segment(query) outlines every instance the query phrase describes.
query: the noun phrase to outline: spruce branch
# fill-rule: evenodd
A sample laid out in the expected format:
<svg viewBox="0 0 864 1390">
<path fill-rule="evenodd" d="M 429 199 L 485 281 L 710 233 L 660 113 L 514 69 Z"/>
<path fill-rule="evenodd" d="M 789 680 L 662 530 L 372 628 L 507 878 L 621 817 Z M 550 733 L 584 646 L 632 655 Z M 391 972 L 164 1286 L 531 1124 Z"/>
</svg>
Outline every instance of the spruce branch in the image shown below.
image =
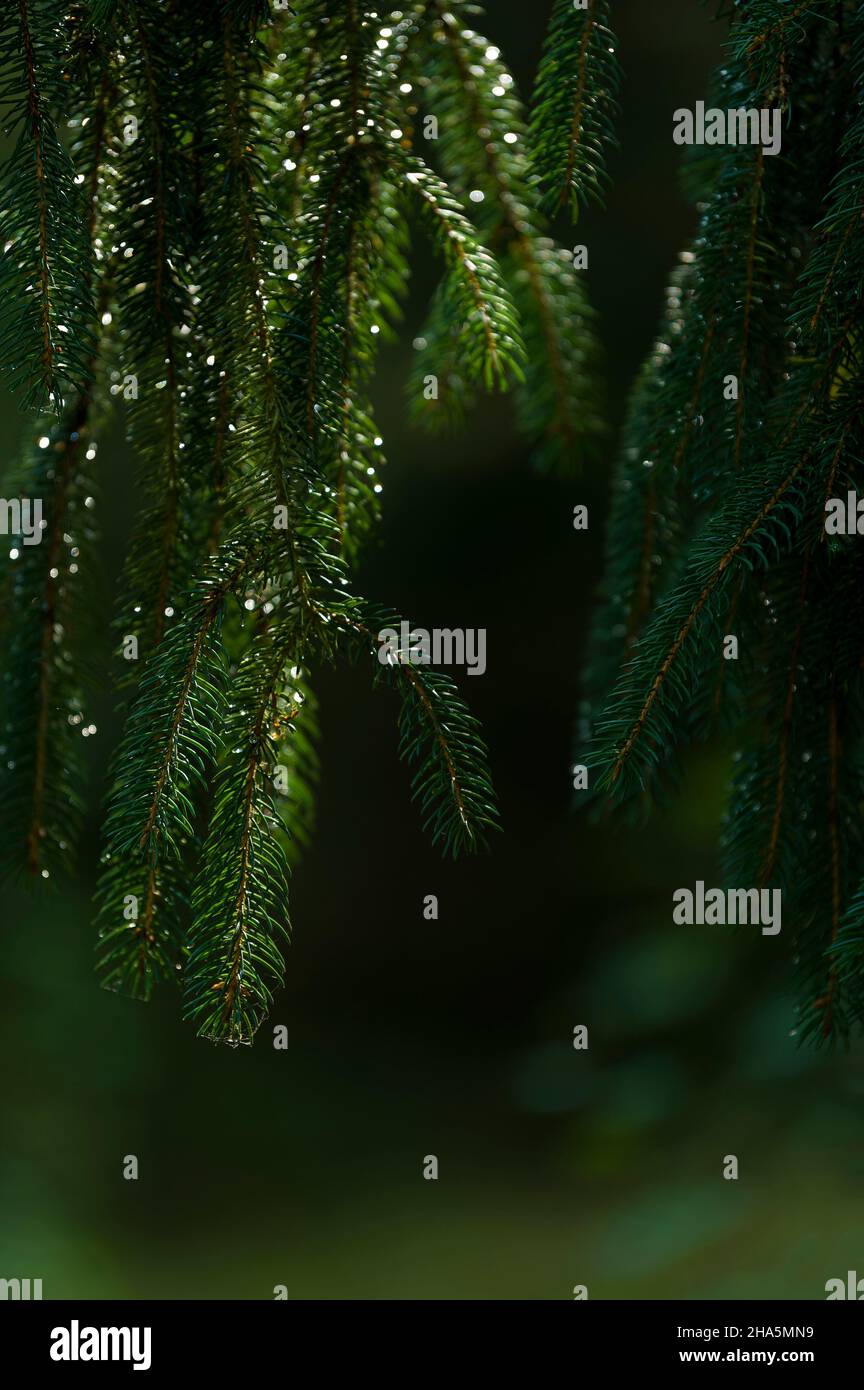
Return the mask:
<svg viewBox="0 0 864 1390">
<path fill-rule="evenodd" d="M 431 0 L 417 58 L 425 110 L 434 113 L 440 129 L 435 152 L 448 183 L 464 199 L 473 197 L 479 233 L 499 261 L 522 325 L 525 342 L 524 379 L 515 385 L 514 396 L 520 427 L 535 447 L 534 459 L 538 467 L 568 473 L 594 454 L 603 432 L 597 346 L 581 272 L 574 268 L 572 253 L 556 246 L 547 234 L 531 164 L 530 136 L 516 85 L 496 46 L 461 22 L 462 6 L 451 8 Z M 468 383 L 461 376 L 461 355 L 455 346 L 447 353 L 433 320 L 422 335 L 443 353 L 444 370 L 439 359 L 438 376 L 445 386 L 436 401 L 421 390 L 425 368 L 431 366 L 432 348 L 415 365 L 410 385 L 414 415 L 432 426 L 460 420 L 469 401 Z"/>
<path fill-rule="evenodd" d="M 522 365 L 525 353 L 515 308 L 493 257 L 477 238 L 461 207 L 446 186 L 418 157 L 405 158 L 405 181 L 414 192 L 437 245 L 442 247 L 449 270 L 438 291 L 428 339 L 431 345 L 414 369 L 419 373 L 427 360 L 432 367 L 436 348 L 440 342 L 458 344 L 460 369 L 469 383 L 482 384 L 487 390 L 504 389 L 511 378 L 524 379 Z"/>
<path fill-rule="evenodd" d="M 575 8 L 571 0 L 556 0 L 536 83 L 532 127 L 538 171 L 546 189 L 544 204 L 549 213 L 558 213 L 570 202 L 575 221 L 580 206 L 592 201 L 601 202 L 609 179 L 605 165 L 608 152 L 615 144 L 614 126 L 621 77 L 608 0 L 588 0 L 585 9 Z"/>
<path fill-rule="evenodd" d="M 0 172 L 0 197 L 4 243 L 0 257 L 0 362 L 8 383 L 27 412 L 61 411 L 67 394 L 85 387 L 93 336 L 93 309 L 86 276 L 87 255 L 84 210 L 71 159 L 57 132 L 55 116 L 62 89 L 63 34 L 55 7 L 40 0 L 15 0 L 6 7 L 0 25 L 0 102 L 5 130 L 14 145 Z"/>
<path fill-rule="evenodd" d="M 220 638 L 225 605 L 243 566 L 237 555 L 212 560 L 209 573 L 179 622 L 172 627 L 143 673 L 111 772 L 111 787 L 105 822 L 106 847 L 98 896 L 100 929 L 98 967 L 105 985 L 147 999 L 154 983 L 171 976 L 180 963 L 183 939 L 181 862 L 194 841 L 197 821 L 196 796 L 204 792 L 216 761 L 225 708 L 226 663 Z"/>
<path fill-rule="evenodd" d="M 146 661 L 159 644 L 193 569 L 195 555 L 189 526 L 191 482 L 182 465 L 184 365 L 177 338 L 192 313 L 189 286 L 182 273 L 189 257 L 188 206 L 183 195 L 188 165 L 187 148 L 176 139 L 183 129 L 183 101 L 192 59 L 192 35 L 163 24 L 160 6 L 149 0 L 135 0 L 124 12 L 123 40 L 129 55 L 122 67 L 122 102 L 127 132 L 118 172 L 123 195 L 117 218 L 118 261 L 117 282 L 120 352 L 124 382 L 128 382 L 129 431 L 148 498 L 132 538 L 125 568 L 118 626 L 121 634 L 137 637 L 141 661 Z M 129 675 L 137 674 L 139 664 L 130 662 Z"/>
<path fill-rule="evenodd" d="M 478 390 L 516 389 L 519 420 L 544 458 L 567 464 L 597 435 L 598 411 L 590 315 L 578 276 L 537 212 L 527 124 L 504 60 L 464 22 L 472 7 L 419 3 L 392 15 L 363 0 L 301 0 L 279 12 L 263 0 L 161 5 L 155 0 L 14 0 L 0 22 L 1 100 L 14 143 L 0 194 L 9 226 L 0 279 L 10 291 L 0 312 L 0 366 L 25 409 L 56 411 L 54 421 L 33 420 L 34 439 L 15 484 L 44 498 L 47 512 L 39 546 L 14 537 L 2 619 L 7 655 L 0 720 L 11 789 L 3 804 L 10 860 L 44 878 L 67 860 L 84 805 L 81 750 L 87 719 L 88 596 L 81 582 L 96 541 L 91 502 L 111 480 L 95 479 L 96 436 L 114 406 L 125 425 L 142 496 L 121 576 L 115 632 L 122 640 L 126 724 L 110 770 L 98 904 L 97 970 L 106 987 L 146 999 L 160 980 L 181 980 L 186 1014 L 208 1039 L 250 1042 L 284 976 L 281 947 L 287 938 L 287 869 L 311 831 L 317 763 L 315 712 L 306 669 L 353 650 L 401 696 L 399 747 L 425 827 L 446 853 L 476 848 L 498 823 L 481 732 L 448 675 L 407 662 L 381 666 L 375 629 L 389 617 L 370 610 L 348 579 L 380 518 L 382 445 L 372 406 L 379 343 L 397 335 L 418 226 L 444 262 L 424 363 L 445 384 L 448 407 Z M 417 155 L 421 94 L 436 104 L 444 125 L 435 168 Z"/>
<path fill-rule="evenodd" d="M 860 484 L 862 403 L 860 220 L 864 38 L 860 6 L 785 6 L 761 1 L 734 10 L 724 65 L 712 83 L 712 102 L 735 110 L 776 106 L 782 113 L 782 157 L 730 144 L 717 148 L 697 170 L 702 206 L 698 235 L 670 284 L 661 335 L 633 393 L 610 521 L 603 605 L 595 620 L 588 683 L 593 712 L 592 788 L 605 802 L 649 805 L 678 774 L 686 747 L 722 730 L 735 733 L 736 749 L 722 847 L 728 883 L 781 889 L 794 940 L 800 1002 L 798 1036 L 817 1045 L 833 1043 L 861 1025 L 860 852 L 862 662 L 856 615 L 861 605 L 860 568 L 852 540 L 827 533 L 826 508 Z M 736 637 L 738 660 L 721 660 L 721 646 L 730 632 Z"/>
<path fill-rule="evenodd" d="M 375 683 L 386 682 L 398 690 L 401 700 L 399 752 L 403 760 L 412 768 L 411 792 L 420 807 L 424 829 L 430 833 L 432 841 L 454 857 L 465 851 L 474 851 L 485 844 L 488 834 L 499 828 L 495 796 L 487 766 L 487 751 L 476 719 L 469 713 L 451 677 L 415 663 L 408 652 L 382 663 L 379 634 L 387 629 L 400 630 L 401 619 L 390 612 L 362 607 L 337 621 L 350 650 L 374 659 Z"/>
<path fill-rule="evenodd" d="M 96 683 L 90 649 L 94 639 L 92 578 L 96 545 L 94 463 L 98 430 L 106 415 L 105 367 L 108 332 L 104 327 L 93 340 L 84 373 L 85 386 L 70 395 L 59 418 L 46 417 L 13 478 L 23 507 L 41 506 L 46 512 L 38 538 L 17 536 L 12 550 L 2 628 L 6 665 L 0 683 L 0 718 L 9 775 L 3 806 L 3 865 L 9 871 L 22 870 L 31 878 L 53 879 L 77 850 L 86 783 L 83 739 L 96 731 L 83 713 Z M 69 63 L 80 64 L 91 118 L 86 129 L 82 113 L 69 119 L 75 134 L 71 154 L 88 197 L 87 239 L 92 253 L 81 273 L 88 298 L 96 286 L 97 314 L 101 318 L 110 300 L 110 266 L 95 259 L 105 229 L 99 210 L 99 193 L 109 180 L 115 137 L 110 113 L 113 89 L 103 48 L 91 40 L 77 10 L 68 17 Z"/>
<path fill-rule="evenodd" d="M 285 975 L 279 943 L 287 934 L 288 859 L 277 831 L 279 823 L 273 788 L 279 721 L 285 714 L 281 688 L 284 668 L 298 635 L 292 623 L 282 622 L 282 630 L 247 650 L 234 680 L 222 764 L 215 786 L 213 811 L 192 897 L 192 923 L 184 972 L 184 1016 L 194 1021 L 200 1036 L 234 1045 L 251 1041 Z"/>
<path fill-rule="evenodd" d="M 274 787 L 279 818 L 285 831 L 285 850 L 288 863 L 293 867 L 308 848 L 313 836 L 316 813 L 316 795 L 321 763 L 318 745 L 320 737 L 317 700 L 307 674 L 301 666 L 295 665 L 288 669 L 280 696 L 280 714 L 274 728 L 278 749 Z"/>
</svg>

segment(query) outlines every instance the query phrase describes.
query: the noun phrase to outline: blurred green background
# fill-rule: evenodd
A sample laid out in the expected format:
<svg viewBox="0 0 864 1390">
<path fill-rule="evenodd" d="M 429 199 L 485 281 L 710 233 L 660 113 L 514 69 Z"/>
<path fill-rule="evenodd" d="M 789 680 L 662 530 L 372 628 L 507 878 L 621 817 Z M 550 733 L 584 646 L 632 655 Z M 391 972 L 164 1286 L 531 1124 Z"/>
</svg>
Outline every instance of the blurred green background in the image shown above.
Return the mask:
<svg viewBox="0 0 864 1390">
<path fill-rule="evenodd" d="M 593 828 L 571 818 L 568 771 L 582 647 L 600 563 L 609 464 L 568 485 L 531 475 L 506 402 L 487 402 L 457 441 L 430 440 L 405 429 L 403 403 L 408 357 L 433 275 L 421 265 L 402 346 L 385 350 L 377 397 L 390 465 L 385 482 L 385 526 L 357 587 L 424 625 L 488 628 L 488 674 L 462 686 L 485 727 L 507 832 L 479 859 L 443 864 L 422 837 L 396 753 L 395 704 L 356 668 L 320 672 L 324 764 L 317 840 L 294 877 L 288 980 L 271 1021 L 288 1025 L 288 1051 L 273 1051 L 269 1026 L 250 1050 L 213 1049 L 180 1023 L 177 997 L 166 992 L 148 1007 L 100 992 L 93 977 L 90 902 L 99 833 L 94 813 L 79 882 L 45 899 L 4 890 L 0 1017 L 4 1070 L 0 1156 L 0 1277 L 42 1277 L 45 1298 L 269 1298 L 279 1283 L 296 1299 L 568 1299 L 578 1283 L 594 1298 L 823 1298 L 826 1279 L 864 1268 L 864 1072 L 861 1049 L 831 1056 L 800 1052 L 792 1039 L 791 922 L 778 937 L 671 925 L 672 888 L 713 878 L 725 769 L 720 749 L 693 761 L 682 799 L 638 833 Z M 616 8 L 627 84 L 609 205 L 561 235 L 590 245 L 590 290 L 601 319 L 614 421 L 659 317 L 664 279 L 694 220 L 678 192 L 670 113 L 703 97 L 723 32 L 698 0 L 623 0 Z M 134 463 L 118 431 L 103 449 L 104 633 L 134 505 Z M 484 25 L 528 88 L 551 5 L 494 0 Z M 93 714 L 94 807 L 117 722 L 107 688 Z M 10 456 L 27 426 L 4 400 L 5 447 Z M 589 534 L 571 530 L 574 503 L 589 503 Z M 739 1156 L 740 1180 L 722 1180 L 725 1154 Z M 575 1025 L 589 1026 L 590 1050 L 572 1050 Z M 125 1154 L 138 1155 L 140 1180 L 122 1179 Z M 439 1181 L 422 1179 L 424 1155 L 439 1157 Z M 439 921 L 423 920 L 423 897 L 439 896 Z"/>
</svg>

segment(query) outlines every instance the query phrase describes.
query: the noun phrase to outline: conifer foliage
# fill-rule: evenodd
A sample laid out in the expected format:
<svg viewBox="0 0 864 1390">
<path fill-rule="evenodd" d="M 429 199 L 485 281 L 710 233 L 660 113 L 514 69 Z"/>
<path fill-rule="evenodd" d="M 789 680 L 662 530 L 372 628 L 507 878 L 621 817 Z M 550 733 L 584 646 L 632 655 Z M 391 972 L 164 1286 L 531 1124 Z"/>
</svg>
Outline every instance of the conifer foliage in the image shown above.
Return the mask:
<svg viewBox="0 0 864 1390">
<path fill-rule="evenodd" d="M 550 212 L 558 211 L 569 203 L 575 216 L 580 206 L 590 201 L 601 202 L 609 177 L 606 168 L 606 157 L 614 141 L 614 127 L 621 76 L 609 0 L 583 0 L 579 5 L 570 0 L 555 0 L 549 31 L 535 89 L 532 125 L 538 171 L 546 185 L 543 201 Z"/>
<path fill-rule="evenodd" d="M 784 896 L 784 938 L 793 933 L 800 984 L 799 1036 L 821 1043 L 844 1037 L 864 1020 L 864 889 L 862 885 L 862 798 L 864 794 L 864 590 L 860 536 L 826 533 L 826 502 L 861 488 L 864 399 L 862 288 L 864 269 L 864 8 L 855 0 L 751 0 L 726 6 L 731 31 L 707 104 L 721 110 L 776 108 L 782 112 L 782 149 L 771 155 L 758 143 L 708 145 L 687 161 L 686 185 L 698 199 L 699 229 L 670 280 L 661 332 L 634 390 L 615 482 L 602 601 L 594 626 L 589 681 L 594 742 L 579 754 L 603 803 L 650 807 L 675 778 L 682 754 L 696 742 L 724 729 L 736 746 L 724 840 L 726 876 L 734 887 L 778 887 Z M 738 639 L 738 660 L 724 660 L 724 637 Z"/>
<path fill-rule="evenodd" d="M 417 0 L 396 13 L 361 0 L 9 0 L 0 14 L 0 90 L 7 155 L 0 174 L 0 369 L 22 408 L 38 419 L 14 480 L 15 497 L 43 502 L 40 533 L 12 537 L 3 593 L 3 852 L 9 866 L 49 880 L 69 866 L 84 805 L 81 738 L 94 732 L 85 714 L 95 646 L 86 578 L 98 549 L 98 435 L 110 413 L 122 408 L 143 498 L 121 582 L 111 645 L 127 723 L 111 769 L 98 904 L 98 968 L 105 985 L 145 999 L 160 980 L 179 980 L 185 1014 L 209 1040 L 250 1042 L 283 978 L 289 866 L 310 832 L 318 754 L 310 667 L 344 656 L 360 660 L 401 698 L 400 743 L 423 819 L 434 841 L 453 854 L 478 846 L 497 819 L 481 733 L 449 677 L 409 663 L 379 664 L 376 633 L 399 619 L 372 611 L 354 589 L 352 571 L 380 513 L 382 451 L 371 403 L 376 344 L 396 331 L 417 238 L 434 247 L 441 275 L 412 375 L 411 408 L 424 424 L 457 422 L 478 391 L 516 390 L 516 410 L 542 465 L 566 468 L 592 452 L 600 431 L 592 324 L 579 276 L 542 222 L 526 117 L 499 50 L 475 30 L 475 5 Z M 593 185 L 592 165 L 577 159 L 567 178 Z"/>
</svg>

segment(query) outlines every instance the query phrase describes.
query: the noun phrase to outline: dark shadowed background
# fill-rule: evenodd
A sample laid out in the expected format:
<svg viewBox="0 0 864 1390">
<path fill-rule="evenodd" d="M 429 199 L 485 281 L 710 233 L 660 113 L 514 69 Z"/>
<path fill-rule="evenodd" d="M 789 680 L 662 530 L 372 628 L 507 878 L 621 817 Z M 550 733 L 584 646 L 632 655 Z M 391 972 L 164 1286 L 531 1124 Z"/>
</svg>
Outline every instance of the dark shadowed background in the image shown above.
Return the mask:
<svg viewBox="0 0 864 1390">
<path fill-rule="evenodd" d="M 505 401 L 487 402 L 458 440 L 430 440 L 404 427 L 404 381 L 432 272 L 421 267 L 402 346 L 385 350 L 376 398 L 388 455 L 384 528 L 357 587 L 424 626 L 487 628 L 488 672 L 461 685 L 484 724 L 506 830 L 484 857 L 444 864 L 422 836 L 397 754 L 396 707 L 388 691 L 372 692 L 362 668 L 320 672 L 323 772 L 317 839 L 294 877 L 287 987 L 253 1048 L 232 1052 L 197 1040 L 168 991 L 146 1006 L 100 992 L 93 977 L 90 899 L 99 840 L 94 812 L 79 883 L 46 899 L 4 891 L 0 1001 L 3 1058 L 0 1277 L 43 1278 L 44 1297 L 270 1298 L 279 1283 L 295 1298 L 567 1299 L 578 1282 L 595 1298 L 824 1297 L 825 1280 L 864 1268 L 864 1069 L 861 1052 L 815 1056 L 794 1045 L 788 924 L 779 937 L 671 925 L 672 889 L 714 876 L 725 763 L 719 749 L 693 761 L 682 798 L 640 833 L 594 829 L 570 816 L 569 763 L 583 641 L 600 565 L 609 462 L 569 485 L 531 474 Z M 697 0 L 622 0 L 616 7 L 625 77 L 621 139 L 608 206 L 561 235 L 590 245 L 589 288 L 600 317 L 615 422 L 659 316 L 664 279 L 694 220 L 678 192 L 670 113 L 701 98 L 724 31 Z M 104 633 L 134 505 L 134 463 L 118 431 L 103 451 Z M 535 67 L 551 1 L 493 0 L 485 24 L 527 90 Z M 106 689 L 92 747 L 95 809 L 116 724 Z M 3 400 L 4 450 L 11 457 L 26 426 Z M 572 531 L 574 503 L 590 506 L 588 535 Z M 288 1051 L 273 1051 L 273 1023 L 288 1025 Z M 573 1051 L 574 1025 L 589 1026 L 589 1051 Z M 739 1181 L 722 1180 L 724 1155 L 739 1157 Z M 423 1180 L 423 1157 L 438 1156 L 440 1180 Z M 439 921 L 423 920 L 423 897 L 437 894 Z M 139 1181 L 122 1178 L 126 1154 L 139 1157 Z"/>
</svg>

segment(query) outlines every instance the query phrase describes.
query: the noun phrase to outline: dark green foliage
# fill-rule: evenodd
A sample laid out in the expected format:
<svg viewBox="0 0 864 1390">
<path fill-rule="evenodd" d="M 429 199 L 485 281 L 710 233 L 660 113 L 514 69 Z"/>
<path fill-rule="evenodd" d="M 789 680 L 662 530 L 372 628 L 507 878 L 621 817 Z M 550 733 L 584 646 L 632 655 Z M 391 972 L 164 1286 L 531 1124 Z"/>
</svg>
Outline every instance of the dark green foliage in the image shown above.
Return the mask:
<svg viewBox="0 0 864 1390">
<path fill-rule="evenodd" d="M 400 727 L 400 755 L 412 770 L 412 793 L 420 805 L 425 828 L 445 852 L 455 855 L 484 843 L 488 832 L 498 829 L 498 818 L 486 771 L 486 753 L 477 722 L 465 706 L 452 679 L 411 660 L 380 661 L 378 634 L 386 630 L 400 633 L 400 617 L 388 613 L 360 611 L 341 623 L 346 642 L 360 653 L 367 652 L 374 661 L 375 679 L 396 686 L 401 700 Z"/>
<path fill-rule="evenodd" d="M 9 0 L 0 19 L 0 102 L 5 136 L 13 147 L 0 172 L 0 215 L 4 244 L 0 258 L 0 362 L 9 386 L 20 394 L 23 409 L 36 412 L 50 408 L 61 411 L 65 394 L 85 386 L 94 324 L 87 269 L 88 257 L 81 194 L 75 182 L 75 169 L 57 130 L 56 106 L 62 90 L 62 8 L 48 0 Z"/>
<path fill-rule="evenodd" d="M 282 689 L 283 670 L 297 634 L 283 618 L 271 642 L 254 642 L 245 652 L 232 685 L 232 704 L 227 723 L 222 765 L 216 780 L 209 830 L 202 850 L 192 901 L 192 918 L 184 976 L 184 1011 L 205 1038 L 237 1044 L 249 1040 L 268 1012 L 274 990 L 282 983 L 284 967 L 279 940 L 287 930 L 288 862 L 278 829 L 273 786 L 280 721 L 287 717 Z"/>
<path fill-rule="evenodd" d="M 467 24 L 479 13 L 475 5 L 433 3 L 423 15 L 431 39 L 423 53 L 422 67 L 408 70 L 422 94 L 423 111 L 436 120 L 438 139 L 427 143 L 448 182 L 469 208 L 488 249 L 500 260 L 505 284 L 515 306 L 525 346 L 514 396 L 518 419 L 528 437 L 536 441 L 535 460 L 539 467 L 571 473 L 594 454 L 603 430 L 596 344 L 584 283 L 584 273 L 574 269 L 572 254 L 549 239 L 539 204 L 539 189 L 531 169 L 530 142 L 520 95 L 498 49 Z M 451 329 L 438 301 L 423 332 L 410 383 L 411 410 L 422 423 L 437 427 L 461 420 L 473 396 L 459 337 Z M 438 379 L 438 397 L 423 391 L 430 373 Z"/>
<path fill-rule="evenodd" d="M 514 306 L 502 282 L 496 261 L 475 235 L 457 200 L 452 197 L 445 184 L 417 160 L 406 170 L 406 179 L 416 192 L 426 223 L 436 240 L 444 247 L 448 273 L 440 285 L 427 334 L 427 345 L 419 357 L 418 372 L 442 359 L 458 359 L 458 370 L 469 388 L 477 382 L 489 389 L 505 387 L 509 373 L 520 372 L 524 352 Z"/>
<path fill-rule="evenodd" d="M 22 543 L 22 537 L 13 535 L 0 622 L 6 664 L 0 695 L 0 716 L 7 775 L 3 801 L 3 862 L 12 869 L 23 866 L 30 875 L 50 880 L 75 848 L 84 800 L 83 740 L 95 731 L 85 713 L 90 662 L 85 655 L 93 644 L 91 576 L 96 535 L 94 463 L 103 416 L 108 342 L 104 329 L 98 353 L 96 336 L 82 330 L 80 344 L 88 349 L 79 387 L 57 403 L 60 414 L 42 419 L 12 479 L 16 496 L 43 507 L 42 544 Z M 80 81 L 79 105 L 70 118 L 72 153 L 86 199 L 76 195 L 68 214 L 83 221 L 65 230 L 66 239 L 81 235 L 74 272 L 83 300 L 95 299 L 99 317 L 107 309 L 110 280 L 108 261 L 100 249 L 103 226 L 97 210 L 116 145 L 111 116 L 114 87 L 106 67 L 106 53 L 87 25 L 81 6 L 74 6 L 67 17 L 68 61 Z M 61 31 L 56 16 L 51 38 L 58 44 Z M 25 6 L 24 16 L 29 24 L 33 13 Z"/>
<path fill-rule="evenodd" d="M 489 45 L 462 22 L 474 6 L 416 3 L 392 15 L 362 0 L 298 0 L 290 7 L 253 0 L 51 0 L 15 0 L 2 19 L 2 100 L 16 145 L 2 184 L 9 234 L 0 325 L 0 358 L 26 409 L 56 412 L 35 434 L 48 437 L 15 481 L 46 504 L 44 540 L 11 560 L 4 609 L 3 750 L 9 773 L 4 809 L 8 866 L 51 877 L 70 855 L 84 799 L 80 752 L 88 687 L 82 580 L 94 548 L 94 433 L 115 404 L 122 408 L 143 499 L 127 552 L 111 639 L 115 677 L 127 704 L 125 733 L 112 761 L 98 902 L 98 969 L 105 986 L 146 999 L 159 981 L 179 979 L 186 1015 L 206 1038 L 249 1043 L 283 977 L 289 869 L 312 832 L 318 756 L 309 671 L 344 654 L 372 662 L 371 679 L 394 686 L 402 702 L 397 741 L 424 826 L 445 853 L 475 849 L 498 823 L 480 730 L 449 677 L 406 660 L 386 667 L 378 660 L 380 627 L 399 621 L 371 611 L 352 590 L 350 575 L 380 516 L 382 451 L 371 400 L 378 342 L 396 335 L 416 237 L 435 251 L 441 277 L 418 370 L 438 377 L 445 413 L 480 391 L 518 390 L 517 413 L 543 461 L 571 465 L 598 434 L 594 349 L 584 291 L 567 255 L 552 244 L 536 211 L 527 132 L 511 79 Z M 441 140 L 421 143 L 419 96 L 439 107 Z"/>
<path fill-rule="evenodd" d="M 286 854 L 291 865 L 298 861 L 309 845 L 315 826 L 317 785 L 320 771 L 320 760 L 317 747 L 319 735 L 317 700 L 305 672 L 299 667 L 295 666 L 288 669 L 280 696 L 282 707 L 277 733 L 278 749 L 274 790 L 277 796 L 277 809 L 285 829 L 284 840 Z"/>
<path fill-rule="evenodd" d="M 609 178 L 605 167 L 608 150 L 614 145 L 614 123 L 621 77 L 615 36 L 611 28 L 609 0 L 585 0 L 581 8 L 576 8 L 573 0 L 555 0 L 549 32 L 538 75 L 532 124 L 538 166 L 545 186 L 544 206 L 553 214 L 570 203 L 575 220 L 580 206 L 592 201 L 601 202 Z"/>
<path fill-rule="evenodd" d="M 82 741 L 92 730 L 85 713 L 85 683 L 77 654 L 90 643 L 92 623 L 88 618 L 87 569 L 94 538 L 91 458 L 95 451 L 89 426 L 90 401 L 87 396 L 77 399 L 60 420 L 44 423 L 45 432 L 33 445 L 15 493 L 25 499 L 50 499 L 40 545 L 19 534 L 8 537 L 12 552 L 2 598 L 2 633 L 6 673 L 2 688 L 0 750 L 5 767 L 2 813 L 2 856 L 5 866 L 47 879 L 64 865 L 78 834 L 84 799 Z"/>
<path fill-rule="evenodd" d="M 857 538 L 825 535 L 825 502 L 861 485 L 863 397 L 861 208 L 864 203 L 864 16 L 859 5 L 763 3 L 735 6 L 725 61 L 712 87 L 712 102 L 722 108 L 779 106 L 783 112 L 782 153 L 767 157 L 758 146 L 719 145 L 690 169 L 700 200 L 699 232 L 672 281 L 661 336 L 636 385 L 615 484 L 602 607 L 596 618 L 588 680 L 594 737 L 587 756 L 594 793 L 617 804 L 649 806 L 677 775 L 687 746 L 725 729 L 738 742 L 723 846 L 727 881 L 734 887 L 779 887 L 784 894 L 783 930 L 794 938 L 800 993 L 799 1036 L 833 1041 L 864 1021 L 860 903 L 862 775 L 862 567 Z M 724 661 L 723 638 L 737 636 L 740 659 Z M 737 399 L 725 388 L 737 377 Z"/>
<path fill-rule="evenodd" d="M 424 827 L 444 850 L 453 855 L 482 843 L 488 831 L 499 827 L 485 768 L 485 748 L 480 738 L 478 724 L 465 707 L 451 678 L 443 673 L 419 671 L 408 666 L 401 677 L 403 702 L 400 723 L 400 754 L 412 769 L 411 790 L 421 809 Z"/>
<path fill-rule="evenodd" d="M 118 79 L 124 135 L 117 165 L 116 224 L 111 230 L 118 246 L 116 280 L 120 372 L 129 412 L 129 433 L 147 496 L 132 538 L 120 616 L 122 631 L 138 637 L 140 656 L 146 659 L 158 645 L 165 630 L 167 610 L 176 608 L 193 572 L 195 552 L 191 527 L 196 508 L 195 479 L 183 462 L 186 386 L 192 367 L 182 349 L 181 330 L 189 328 L 193 301 L 184 272 L 192 252 L 193 208 L 190 126 L 194 51 L 183 25 L 166 25 L 160 0 L 137 0 L 128 10 L 128 45 Z"/>
<path fill-rule="evenodd" d="M 182 923 L 175 889 L 179 861 L 191 851 L 198 814 L 197 801 L 213 774 L 225 723 L 227 671 L 221 631 L 227 597 L 238 580 L 239 561 L 214 564 L 180 622 L 174 624 L 145 668 L 112 771 L 113 791 L 105 827 L 108 846 L 100 889 L 100 925 L 99 968 L 105 984 L 147 999 L 153 985 L 181 962 Z"/>
</svg>

